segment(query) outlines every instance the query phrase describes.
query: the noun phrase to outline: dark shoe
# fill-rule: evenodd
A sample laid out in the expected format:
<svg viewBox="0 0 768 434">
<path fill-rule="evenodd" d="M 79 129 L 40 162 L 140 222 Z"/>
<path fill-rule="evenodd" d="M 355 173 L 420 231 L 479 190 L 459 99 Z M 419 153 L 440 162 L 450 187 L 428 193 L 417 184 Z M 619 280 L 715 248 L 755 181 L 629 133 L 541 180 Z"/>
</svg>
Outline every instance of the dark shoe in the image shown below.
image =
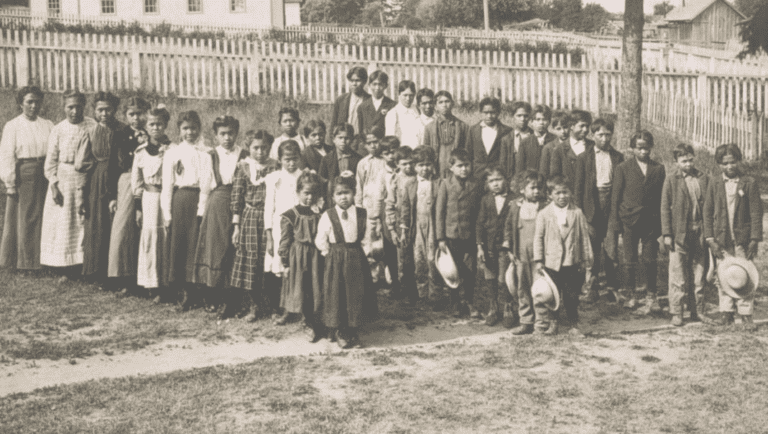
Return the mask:
<svg viewBox="0 0 768 434">
<path fill-rule="evenodd" d="M 584 294 L 580 296 L 580 300 L 583 302 L 588 303 L 594 303 L 598 301 L 599 299 L 599 295 L 598 291 L 594 289 L 590 289 Z"/>
<path fill-rule="evenodd" d="M 455 304 L 452 315 L 456 318 L 460 318 L 468 314 L 468 310 L 465 314 L 465 306 L 461 303 L 460 303 Z"/>
<path fill-rule="evenodd" d="M 682 315 L 673 315 L 672 317 L 671 324 L 674 326 L 678 327 L 683 326 L 683 319 Z"/>
<path fill-rule="evenodd" d="M 490 327 L 495 326 L 500 320 L 500 314 L 496 311 L 490 311 L 487 316 L 486 314 L 485 321 L 485 325 L 489 326 Z"/>
<path fill-rule="evenodd" d="M 277 325 L 281 326 L 287 324 L 288 321 L 290 316 L 290 313 L 286 311 L 283 315 L 276 319 L 274 324 Z"/>
<path fill-rule="evenodd" d="M 480 313 L 474 306 L 470 304 L 466 304 L 466 310 L 467 310 L 470 317 L 470 318 L 475 319 L 481 319 L 484 317 Z"/>
<path fill-rule="evenodd" d="M 316 343 L 322 339 L 325 335 L 324 331 L 319 327 L 309 328 L 309 339 L 310 343 Z"/>
<path fill-rule="evenodd" d="M 531 324 L 520 324 L 519 326 L 513 329 L 512 329 L 511 333 L 514 335 L 524 335 L 533 333 L 534 329 L 533 325 Z"/>
<path fill-rule="evenodd" d="M 752 315 L 741 315 L 743 325 L 744 324 L 754 324 Z"/>
<path fill-rule="evenodd" d="M 725 326 L 731 325 L 734 324 L 734 313 L 732 312 L 724 312 L 718 322 L 718 325 Z"/>
<path fill-rule="evenodd" d="M 352 342 L 344 336 L 341 332 L 337 332 L 336 334 L 337 338 L 337 342 L 338 346 L 342 349 L 348 349 L 352 347 Z"/>
<path fill-rule="evenodd" d="M 183 293 L 183 297 L 178 309 L 181 312 L 185 312 L 190 310 L 194 304 L 192 295 L 190 291 L 188 290 L 184 290 Z"/>
<path fill-rule="evenodd" d="M 502 320 L 502 326 L 507 329 L 511 329 L 516 326 L 515 325 L 517 322 L 517 315 L 505 314 Z"/>
<path fill-rule="evenodd" d="M 544 331 L 544 335 L 551 336 L 557 335 L 558 331 L 558 325 L 557 321 L 552 321 L 546 331 Z"/>
</svg>

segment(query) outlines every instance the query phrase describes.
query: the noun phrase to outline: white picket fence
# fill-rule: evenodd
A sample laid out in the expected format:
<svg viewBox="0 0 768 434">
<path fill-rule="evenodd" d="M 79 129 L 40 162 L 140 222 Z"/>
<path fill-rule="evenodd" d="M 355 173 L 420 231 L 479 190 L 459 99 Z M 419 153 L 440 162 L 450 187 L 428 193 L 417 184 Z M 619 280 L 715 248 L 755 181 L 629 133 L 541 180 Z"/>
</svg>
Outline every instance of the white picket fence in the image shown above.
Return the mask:
<svg viewBox="0 0 768 434">
<path fill-rule="evenodd" d="M 476 102 L 485 95 L 494 95 L 506 102 L 517 100 L 546 104 L 555 109 L 585 108 L 595 113 L 617 111 L 621 82 L 618 65 L 606 66 L 586 55 L 576 60 L 567 54 L 438 49 L 265 42 L 240 39 L 203 40 L 168 38 L 141 39 L 136 37 L 67 34 L 0 30 L 0 87 L 17 87 L 31 82 L 55 93 L 75 88 L 86 91 L 109 90 L 139 90 L 186 98 L 242 98 L 253 95 L 278 93 L 316 103 L 330 103 L 349 89 L 345 74 L 353 65 L 386 72 L 390 78 L 388 95 L 395 96 L 398 81 L 412 79 L 418 86 L 450 91 L 458 102 Z M 750 129 L 742 125 L 764 112 L 768 103 L 768 83 L 765 76 L 761 77 L 646 71 L 643 78 L 646 91 L 655 98 L 646 115 L 653 122 L 691 136 L 697 131 L 702 143 L 708 143 L 709 136 L 700 136 L 705 127 L 690 127 L 678 117 L 690 115 L 708 119 L 706 125 L 720 125 L 713 131 L 725 131 L 756 156 L 762 149 L 762 135 L 731 133 Z M 712 115 L 715 106 L 721 115 Z M 685 110 L 679 107 L 687 101 Z"/>
</svg>

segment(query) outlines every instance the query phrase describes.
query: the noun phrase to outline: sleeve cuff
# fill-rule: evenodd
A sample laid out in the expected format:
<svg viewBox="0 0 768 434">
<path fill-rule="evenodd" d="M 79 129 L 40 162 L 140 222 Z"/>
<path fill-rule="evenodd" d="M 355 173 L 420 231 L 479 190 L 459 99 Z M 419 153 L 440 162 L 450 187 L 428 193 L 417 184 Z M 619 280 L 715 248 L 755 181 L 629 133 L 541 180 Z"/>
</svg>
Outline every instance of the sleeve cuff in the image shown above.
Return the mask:
<svg viewBox="0 0 768 434">
<path fill-rule="evenodd" d="M 234 215 L 233 216 L 232 223 L 235 224 L 240 224 L 240 215 L 236 214 Z"/>
<path fill-rule="evenodd" d="M 6 190 L 6 195 L 16 194 L 17 192 L 16 188 L 14 187 L 7 187 Z"/>
</svg>

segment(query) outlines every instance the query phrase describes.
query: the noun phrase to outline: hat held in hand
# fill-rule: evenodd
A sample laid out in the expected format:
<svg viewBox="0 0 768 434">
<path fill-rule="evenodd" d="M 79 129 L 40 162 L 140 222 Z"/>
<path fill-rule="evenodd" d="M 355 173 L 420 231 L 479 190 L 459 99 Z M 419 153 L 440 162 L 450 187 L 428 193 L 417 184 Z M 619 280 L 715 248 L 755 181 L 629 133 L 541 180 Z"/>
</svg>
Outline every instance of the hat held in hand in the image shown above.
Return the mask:
<svg viewBox="0 0 768 434">
<path fill-rule="evenodd" d="M 717 270 L 718 276 L 723 293 L 733 298 L 740 299 L 758 286 L 759 280 L 759 274 L 755 265 L 746 259 L 733 256 L 726 256 L 718 265 Z"/>
<path fill-rule="evenodd" d="M 460 282 L 458 269 L 454 260 L 450 252 L 447 248 L 441 249 L 439 246 L 435 254 L 435 266 L 448 287 L 454 289 L 458 288 Z"/>
<path fill-rule="evenodd" d="M 516 261 L 510 261 L 510 264 L 505 273 L 505 282 L 508 290 L 511 295 L 516 296 L 517 294 L 517 289 L 518 285 L 517 278 Z"/>
<path fill-rule="evenodd" d="M 543 304 L 548 306 L 551 310 L 555 311 L 559 309 L 560 303 L 560 295 L 556 286 L 549 275 L 545 270 L 541 270 L 534 278 L 534 282 L 531 288 L 531 293 L 534 304 Z"/>
</svg>

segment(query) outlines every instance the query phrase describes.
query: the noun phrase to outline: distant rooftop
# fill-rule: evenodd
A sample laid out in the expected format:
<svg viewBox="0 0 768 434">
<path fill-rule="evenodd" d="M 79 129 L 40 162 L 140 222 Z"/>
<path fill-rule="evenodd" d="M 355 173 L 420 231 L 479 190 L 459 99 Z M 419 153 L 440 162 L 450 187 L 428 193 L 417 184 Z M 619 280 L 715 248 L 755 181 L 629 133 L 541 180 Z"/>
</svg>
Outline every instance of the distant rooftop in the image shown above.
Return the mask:
<svg viewBox="0 0 768 434">
<path fill-rule="evenodd" d="M 664 17 L 667 22 L 688 22 L 692 21 L 713 4 L 716 2 L 722 0 L 689 0 L 685 6 L 675 8 Z M 733 9 L 737 13 L 744 18 L 748 18 L 737 9 L 730 3 L 727 1 L 723 0 L 721 1 Z"/>
</svg>

